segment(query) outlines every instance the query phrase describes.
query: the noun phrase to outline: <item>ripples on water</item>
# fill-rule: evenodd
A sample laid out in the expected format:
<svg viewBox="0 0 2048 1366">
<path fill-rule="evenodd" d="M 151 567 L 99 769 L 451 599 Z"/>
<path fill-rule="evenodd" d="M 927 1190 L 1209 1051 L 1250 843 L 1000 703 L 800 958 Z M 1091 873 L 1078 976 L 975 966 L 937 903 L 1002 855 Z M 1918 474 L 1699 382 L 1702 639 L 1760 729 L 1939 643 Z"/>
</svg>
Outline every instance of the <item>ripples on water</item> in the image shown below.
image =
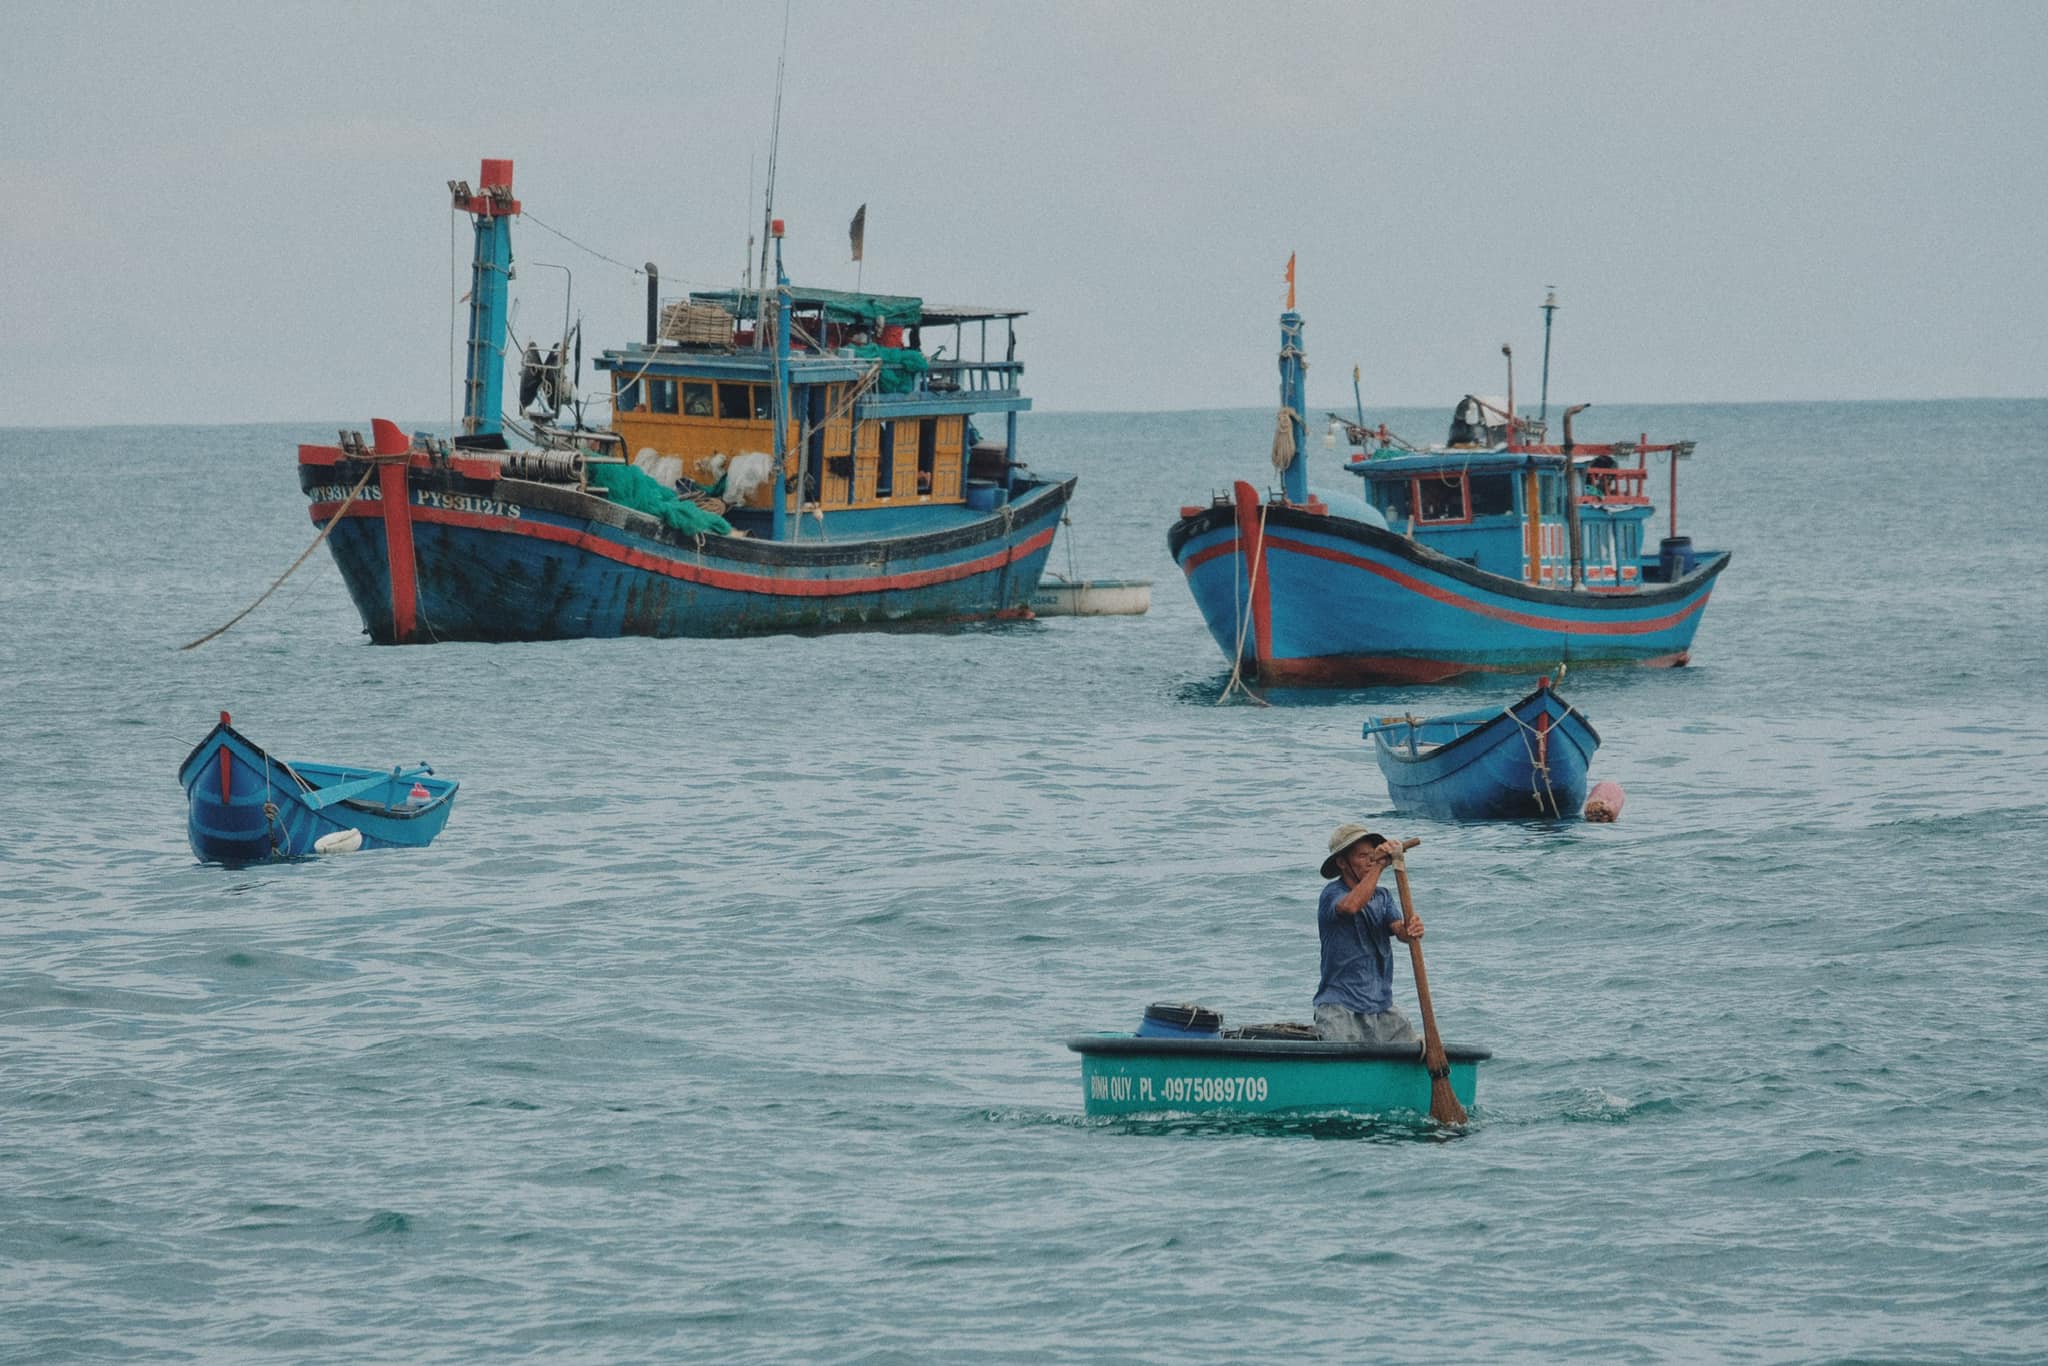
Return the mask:
<svg viewBox="0 0 2048 1366">
<path fill-rule="evenodd" d="M 2008 438 L 2048 426 L 2042 403 L 1616 410 L 1615 428 L 1697 436 L 1680 497 L 1696 542 L 1735 549 L 1688 671 L 1567 677 L 1606 740 L 1595 769 L 1630 792 L 1622 824 L 1465 828 L 1393 818 L 1358 725 L 1373 709 L 1482 706 L 1500 686 L 1280 697 L 1272 708 L 1215 704 L 1225 673 L 1163 548 L 1171 513 L 1262 459 L 1268 413 L 1033 418 L 1037 462 L 1084 476 L 1074 532 L 1082 572 L 1155 578 L 1150 617 L 799 640 L 370 648 L 324 556 L 227 637 L 190 654 L 175 648 L 240 610 L 309 540 L 285 427 L 0 433 L 0 695 L 10 726 L 1 787 L 0 1354 L 13 1359 L 662 1359 L 1604 1357 L 2037 1357 L 2048 1334 L 2041 848 L 2048 831 L 2039 529 L 2048 466 Z M 1328 827 L 1359 814 L 1426 840 L 1413 861 L 1437 1007 L 1449 1037 L 1491 1047 L 1471 1130 L 1447 1136 L 1415 1117 L 1088 1122 L 1067 1035 L 1132 1024 L 1147 1000 L 1200 998 L 1238 1021 L 1305 1017 L 1315 975 L 1314 870 Z M 220 708 L 284 753 L 375 763 L 426 758 L 465 783 L 454 819 L 433 849 L 236 872 L 191 863 L 174 768 Z M 1929 461 L 1988 500 L 1921 499 Z"/>
</svg>

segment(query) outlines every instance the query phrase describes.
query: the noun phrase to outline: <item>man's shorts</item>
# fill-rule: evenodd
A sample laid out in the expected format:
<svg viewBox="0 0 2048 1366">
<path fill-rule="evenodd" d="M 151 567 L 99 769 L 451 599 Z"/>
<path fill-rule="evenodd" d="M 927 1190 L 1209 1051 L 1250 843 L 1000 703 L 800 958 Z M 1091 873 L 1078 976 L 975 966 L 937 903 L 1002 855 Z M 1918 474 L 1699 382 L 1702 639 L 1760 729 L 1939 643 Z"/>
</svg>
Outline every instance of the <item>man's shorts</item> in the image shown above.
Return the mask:
<svg viewBox="0 0 2048 1366">
<path fill-rule="evenodd" d="M 1319 1004 L 1314 1007 L 1314 1021 L 1319 1039 L 1342 1042 L 1392 1044 L 1419 1042 L 1419 1037 L 1409 1020 L 1398 1008 L 1375 1014 L 1361 1014 L 1335 1004 Z"/>
</svg>

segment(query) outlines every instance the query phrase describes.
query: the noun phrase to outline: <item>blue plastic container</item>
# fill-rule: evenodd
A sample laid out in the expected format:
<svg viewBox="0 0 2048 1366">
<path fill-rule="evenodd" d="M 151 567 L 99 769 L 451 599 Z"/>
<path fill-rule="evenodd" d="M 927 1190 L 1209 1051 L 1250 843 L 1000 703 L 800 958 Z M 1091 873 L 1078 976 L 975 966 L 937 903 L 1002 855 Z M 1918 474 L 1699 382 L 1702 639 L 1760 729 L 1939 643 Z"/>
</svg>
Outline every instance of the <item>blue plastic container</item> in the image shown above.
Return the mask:
<svg viewBox="0 0 2048 1366">
<path fill-rule="evenodd" d="M 1192 1004 L 1156 1003 L 1147 1007 L 1137 1033 L 1138 1037 L 1161 1038 L 1215 1038 L 1223 1025 L 1220 1013 Z"/>
</svg>

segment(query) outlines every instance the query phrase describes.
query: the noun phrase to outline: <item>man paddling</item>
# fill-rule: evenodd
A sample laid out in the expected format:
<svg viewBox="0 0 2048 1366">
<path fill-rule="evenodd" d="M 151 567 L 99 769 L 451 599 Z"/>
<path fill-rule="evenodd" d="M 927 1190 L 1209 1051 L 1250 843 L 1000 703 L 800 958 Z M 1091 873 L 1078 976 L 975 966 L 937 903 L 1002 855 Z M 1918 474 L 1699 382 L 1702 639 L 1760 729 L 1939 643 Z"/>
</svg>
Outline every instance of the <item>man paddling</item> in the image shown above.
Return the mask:
<svg viewBox="0 0 2048 1366">
<path fill-rule="evenodd" d="M 1314 1020 L 1319 1039 L 1366 1043 L 1409 1043 L 1419 1039 L 1408 1018 L 1392 1005 L 1392 938 L 1407 943 L 1421 938 L 1425 930 L 1418 916 L 1403 916 L 1390 890 L 1379 885 L 1381 876 L 1401 855 L 1401 846 L 1358 824 L 1344 824 L 1332 834 L 1321 874 L 1330 880 L 1321 892 L 1317 918 L 1321 945 L 1321 981 L 1314 1000 Z"/>
</svg>

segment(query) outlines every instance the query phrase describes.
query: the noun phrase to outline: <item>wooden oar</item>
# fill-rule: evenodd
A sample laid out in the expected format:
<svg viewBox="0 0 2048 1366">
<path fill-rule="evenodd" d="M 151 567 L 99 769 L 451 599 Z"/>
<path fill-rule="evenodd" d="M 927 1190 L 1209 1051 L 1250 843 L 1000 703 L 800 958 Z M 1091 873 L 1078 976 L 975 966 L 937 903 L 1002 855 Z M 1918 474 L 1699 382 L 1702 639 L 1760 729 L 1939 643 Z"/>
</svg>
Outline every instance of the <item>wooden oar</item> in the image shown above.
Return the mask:
<svg viewBox="0 0 2048 1366">
<path fill-rule="evenodd" d="M 1410 940 L 1412 969 L 1422 1017 L 1424 1036 L 1423 1058 L 1431 1079 L 1430 1117 L 1439 1123 L 1462 1125 L 1468 1122 L 1467 1113 L 1456 1097 L 1449 1079 L 1449 1066 L 1434 1018 L 1421 948 L 1418 942 Z M 1393 862 L 1404 917 L 1412 921 L 1415 915 L 1403 854 L 1420 840 L 1410 840 L 1403 843 Z"/>
</svg>

